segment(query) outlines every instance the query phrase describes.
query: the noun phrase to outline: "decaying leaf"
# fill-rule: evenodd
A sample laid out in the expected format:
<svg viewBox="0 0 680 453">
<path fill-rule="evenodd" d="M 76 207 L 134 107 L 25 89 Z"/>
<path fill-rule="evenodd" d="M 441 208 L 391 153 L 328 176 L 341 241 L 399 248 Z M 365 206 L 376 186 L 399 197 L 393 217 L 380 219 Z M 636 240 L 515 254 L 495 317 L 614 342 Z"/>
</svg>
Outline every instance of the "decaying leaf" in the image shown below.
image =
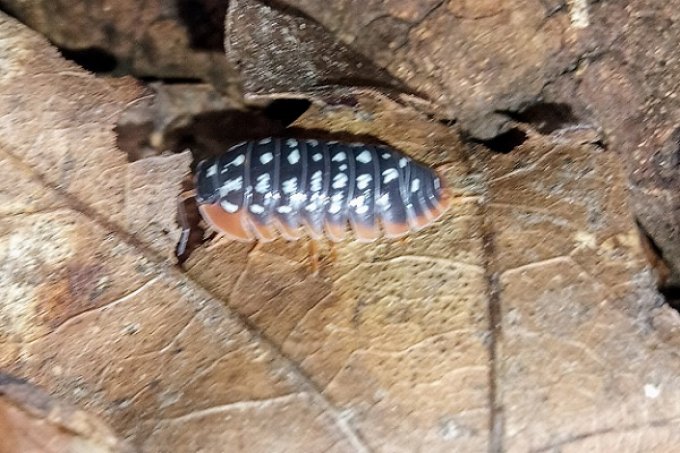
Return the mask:
<svg viewBox="0 0 680 453">
<path fill-rule="evenodd" d="M 523 0 L 519 2 L 437 1 L 408 2 L 404 1 L 344 0 L 329 3 L 304 0 L 261 2 L 254 0 L 230 1 L 225 38 L 227 56 L 239 64 L 247 94 L 295 94 L 304 96 L 315 92 L 318 84 L 328 85 L 326 80 L 345 81 L 358 86 L 394 87 L 384 82 L 385 74 L 400 80 L 404 91 L 418 94 L 432 102 L 429 108 L 441 116 L 458 119 L 469 133 L 481 139 L 491 138 L 506 127 L 508 118 L 495 112 L 519 109 L 539 94 L 547 79 L 565 70 L 575 59 L 574 29 L 569 26 L 569 18 L 540 0 Z M 360 67 L 348 54 L 360 55 L 364 61 Z"/>
<path fill-rule="evenodd" d="M 132 448 L 118 439 L 114 433 L 95 415 L 78 410 L 53 399 L 42 390 L 24 381 L 5 374 L 0 374 L 0 453 L 69 453 L 90 452 L 94 453 L 133 452 Z"/>
<path fill-rule="evenodd" d="M 56 396 L 99 414 L 141 451 L 176 451 L 178 445 L 188 450 L 234 448 L 262 450 L 278 442 L 290 449 L 349 451 L 361 441 L 344 418 L 294 365 L 199 286 L 186 278 L 167 261 L 149 239 L 148 231 L 135 231 L 127 203 L 138 195 L 125 180 L 135 174 L 149 178 L 149 173 L 127 164 L 124 153 L 116 149 L 113 127 L 122 109 L 133 101 L 138 90 L 130 82 L 114 84 L 95 78 L 63 60 L 44 40 L 5 16 L 1 16 L 0 33 L 4 70 L 0 84 L 2 129 L 7 132 L 0 141 L 3 175 L 0 185 L 4 200 L 0 244 L 1 281 L 0 367 L 37 382 Z M 168 185 L 170 200 L 178 194 L 179 180 Z M 166 211 L 158 223 L 174 217 L 174 209 Z M 176 178 L 175 170 L 163 172 L 167 178 Z"/>
<path fill-rule="evenodd" d="M 435 225 L 398 242 L 321 244 L 319 275 L 310 272 L 306 241 L 253 245 L 223 242 L 201 246 L 179 270 L 169 258 L 177 232 L 170 203 L 178 196 L 183 167 L 188 172 L 188 156 L 156 157 L 131 163 L 115 145 L 113 127 L 125 106 L 138 101 L 141 91 L 129 81 L 97 79 L 63 60 L 44 40 L 0 15 L 0 45 L 3 70 L 0 79 L 0 166 L 7 176 L 0 181 L 0 367 L 44 386 L 51 394 L 98 414 L 140 451 L 214 450 L 269 451 L 499 451 L 609 449 L 628 444 L 643 450 L 671 450 L 679 444 L 676 408 L 680 363 L 673 353 L 678 314 L 659 304 L 628 213 L 623 172 L 616 155 L 592 145 L 568 145 L 528 132 L 525 142 L 505 155 L 463 143 L 455 130 L 374 93 L 357 93 L 353 107 L 317 104 L 293 125 L 298 133 L 339 133 L 387 143 L 441 171 L 454 195 L 453 208 Z M 422 31 L 450 2 L 424 10 L 386 3 Z M 484 19 L 495 5 L 464 2 L 452 14 Z"/>
<path fill-rule="evenodd" d="M 433 226 L 398 242 L 383 240 L 369 245 L 348 241 L 322 251 L 320 276 L 313 276 L 305 260 L 306 244 L 264 244 L 248 254 L 249 244 L 228 243 L 195 252 L 186 264 L 189 275 L 216 294 L 278 345 L 352 422 L 371 450 L 408 451 L 419 449 L 444 451 L 458 448 L 469 451 L 486 450 L 489 429 L 488 382 L 489 368 L 486 284 L 477 187 L 459 139 L 449 129 L 385 99 L 366 98 L 355 108 L 312 108 L 292 126 L 310 130 L 341 132 L 358 136 L 372 135 L 432 166 L 441 167 L 457 201 L 447 215 Z"/>
<path fill-rule="evenodd" d="M 20 0 L 2 0 L 2 9 L 44 35 L 63 50 L 65 55 L 98 72 L 134 75 L 138 77 L 165 79 L 198 79 L 211 82 L 221 91 L 237 95 L 237 75 L 233 66 L 223 56 L 222 33 L 216 32 L 221 29 L 228 2 L 209 0 L 179 0 L 171 2 L 160 0 L 102 2 L 98 0 L 84 0 L 74 3 L 69 0 L 38 0 L 27 3 Z"/>
<path fill-rule="evenodd" d="M 242 76 L 246 92 L 251 95 L 269 95 L 326 93 L 363 86 L 392 91 L 407 90 L 407 88 L 383 69 L 376 66 L 364 56 L 333 40 L 323 27 L 308 18 L 301 16 L 299 11 L 284 11 L 250 0 L 240 0 L 231 3 L 227 17 L 227 27 L 229 32 L 226 37 L 225 48 L 231 61 L 235 61 Z"/>
</svg>

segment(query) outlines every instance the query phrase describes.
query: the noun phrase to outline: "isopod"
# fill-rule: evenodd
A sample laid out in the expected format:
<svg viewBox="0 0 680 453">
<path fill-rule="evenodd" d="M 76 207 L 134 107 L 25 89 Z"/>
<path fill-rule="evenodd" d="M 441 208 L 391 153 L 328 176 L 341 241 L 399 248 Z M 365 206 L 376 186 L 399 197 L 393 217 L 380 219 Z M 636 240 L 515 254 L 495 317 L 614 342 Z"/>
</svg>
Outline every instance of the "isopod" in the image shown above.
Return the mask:
<svg viewBox="0 0 680 453">
<path fill-rule="evenodd" d="M 249 141 L 238 144 L 219 156 L 199 162 L 195 176 L 196 198 L 201 214 L 210 227 L 230 239 L 242 241 L 272 241 L 279 235 L 288 240 L 300 239 L 303 228 L 313 240 L 326 236 L 333 242 L 345 239 L 348 222 L 358 241 L 373 241 L 382 236 L 396 238 L 430 225 L 442 215 L 449 205 L 449 198 L 440 177 L 435 171 L 388 147 L 362 144 L 345 144 L 331 141 L 285 138 L 267 138 L 257 141 Z"/>
</svg>

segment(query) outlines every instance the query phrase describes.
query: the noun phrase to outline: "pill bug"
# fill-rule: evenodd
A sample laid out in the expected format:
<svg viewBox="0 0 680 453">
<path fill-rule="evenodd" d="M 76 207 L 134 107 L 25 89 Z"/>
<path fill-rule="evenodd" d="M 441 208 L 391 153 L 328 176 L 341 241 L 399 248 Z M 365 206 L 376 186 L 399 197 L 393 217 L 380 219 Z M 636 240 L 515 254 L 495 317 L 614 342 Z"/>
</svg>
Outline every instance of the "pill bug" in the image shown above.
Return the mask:
<svg viewBox="0 0 680 453">
<path fill-rule="evenodd" d="M 200 162 L 195 173 L 196 197 L 201 214 L 211 228 L 231 239 L 242 241 L 271 241 L 279 235 L 288 240 L 300 239 L 303 226 L 311 238 L 318 239 L 325 236 L 334 241 L 341 241 L 346 235 L 348 222 L 357 240 L 370 241 L 378 239 L 383 232 L 386 237 L 395 238 L 426 227 L 439 218 L 448 206 L 448 197 L 440 179 L 435 171 L 388 147 L 362 144 L 346 144 L 328 141 L 267 138 L 257 141 L 248 141 L 235 145 L 222 155 Z"/>
</svg>

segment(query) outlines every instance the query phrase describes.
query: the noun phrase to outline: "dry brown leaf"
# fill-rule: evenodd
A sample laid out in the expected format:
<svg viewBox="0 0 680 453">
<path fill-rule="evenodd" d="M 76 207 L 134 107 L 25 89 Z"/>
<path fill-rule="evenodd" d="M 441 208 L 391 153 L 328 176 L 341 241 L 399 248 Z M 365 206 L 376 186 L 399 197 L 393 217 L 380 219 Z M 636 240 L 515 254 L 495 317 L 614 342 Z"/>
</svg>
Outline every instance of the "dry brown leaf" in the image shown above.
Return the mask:
<svg viewBox="0 0 680 453">
<path fill-rule="evenodd" d="M 229 60 L 236 62 L 242 78 L 246 94 L 256 97 L 266 95 L 307 97 L 313 94 L 341 94 L 356 87 L 372 87 L 392 92 L 408 91 L 407 87 L 364 56 L 334 40 L 323 27 L 296 11 L 281 10 L 252 0 L 230 2 L 227 16 L 225 46 Z"/>
<path fill-rule="evenodd" d="M 124 154 L 115 148 L 113 127 L 120 112 L 141 92 L 128 81 L 114 85 L 90 75 L 63 60 L 42 38 L 5 16 L 0 16 L 0 40 L 4 69 L 0 83 L 0 122 L 5 133 L 0 140 L 0 154 L 5 176 L 0 183 L 3 202 L 0 245 L 1 279 L 0 367 L 38 383 L 58 397 L 102 415 L 119 432 L 142 451 L 169 451 L 225 448 L 263 450 L 277 444 L 291 450 L 310 448 L 317 450 L 350 451 L 361 442 L 345 420 L 298 370 L 269 344 L 163 258 L 170 244 L 156 229 L 141 228 L 133 209 L 144 219 L 146 197 L 165 206 L 180 191 L 176 170 L 164 171 L 165 181 L 136 164 L 128 165 Z M 174 208 L 155 220 L 161 225 L 174 217 Z M 146 178 L 149 187 L 140 185 L 132 176 Z M 182 167 L 180 155 L 169 166 Z M 170 193 L 154 193 L 155 184 Z M 155 173 L 163 166 L 153 165 Z"/>
<path fill-rule="evenodd" d="M 224 57 L 219 33 L 227 6 L 227 2 L 211 0 L 188 1 L 184 0 L 169 2 L 162 0 L 147 0 L 143 2 L 123 0 L 104 2 L 100 0 L 82 0 L 76 3 L 69 0 L 36 0 L 27 3 L 21 0 L 2 0 L 2 10 L 16 17 L 31 28 L 38 31 L 74 58 L 96 71 L 132 74 L 139 77 L 166 79 L 198 79 L 211 82 L 222 91 L 237 95 L 238 76 L 233 67 Z"/>
<path fill-rule="evenodd" d="M 226 243 L 197 250 L 180 273 L 167 259 L 174 232 L 163 193 L 174 201 L 185 156 L 157 159 L 127 164 L 111 130 L 122 109 L 140 95 L 134 86 L 94 78 L 64 61 L 40 38 L 1 15 L 0 42 L 5 70 L 0 76 L 0 123 L 7 132 L 0 137 L 0 163 L 8 175 L 0 183 L 4 203 L 0 224 L 0 366 L 43 385 L 55 395 L 99 414 L 141 451 L 211 450 L 366 451 L 512 451 L 630 447 L 642 450 L 676 447 L 678 367 L 669 335 L 678 315 L 658 306 L 627 209 L 623 173 L 615 156 L 592 146 L 564 146 L 534 136 L 510 155 L 490 154 L 480 147 L 470 154 L 452 130 L 378 96 L 360 95 L 356 108 L 317 106 L 297 122 L 297 127 L 371 135 L 433 165 L 440 165 L 455 195 L 454 207 L 438 224 L 401 242 L 345 243 L 322 251 L 321 274 L 310 274 L 305 243 L 276 242 L 252 250 L 246 245 Z M 144 218 L 155 218 L 159 225 L 148 228 Z"/>
<path fill-rule="evenodd" d="M 479 155 L 491 176 L 488 183 L 489 202 L 486 213 L 491 223 L 494 257 L 490 263 L 499 312 L 498 347 L 495 354 L 496 386 L 504 424 L 502 443 L 507 451 L 608 451 L 614 449 L 626 451 L 672 451 L 680 445 L 676 401 L 680 363 L 668 338 L 669 328 L 680 321 L 678 313 L 663 305 L 641 251 L 637 230 L 628 210 L 624 173 L 615 154 L 590 146 L 556 146 L 532 140 L 509 155 Z M 666 319 L 667 326 L 656 321 Z"/>
<path fill-rule="evenodd" d="M 356 109 L 315 107 L 292 126 L 331 132 L 343 132 L 360 136 L 372 134 L 423 162 L 446 169 L 446 178 L 458 201 L 438 224 L 398 242 L 388 241 L 366 244 L 348 241 L 322 251 L 321 274 L 314 277 L 305 261 L 306 245 L 275 243 L 263 245 L 251 252 L 248 244 L 224 243 L 217 247 L 197 251 L 186 264 L 188 273 L 224 300 L 279 346 L 350 419 L 372 451 L 449 451 L 453 449 L 476 452 L 487 448 L 490 416 L 488 378 L 489 374 L 487 296 L 478 194 L 460 140 L 447 128 L 384 99 L 365 98 Z M 220 274 L 239 275 L 239 279 L 220 278 Z"/>
<path fill-rule="evenodd" d="M 239 65 L 247 93 L 254 94 L 294 93 L 302 96 L 312 93 L 327 79 L 362 86 L 386 86 L 376 68 L 384 69 L 411 91 L 432 101 L 431 108 L 440 115 L 460 120 L 467 131 L 481 139 L 491 138 L 507 126 L 508 118 L 495 112 L 519 109 L 536 98 L 545 84 L 553 77 L 566 69 L 575 61 L 578 42 L 574 40 L 577 30 L 570 26 L 568 15 L 541 0 L 524 0 L 512 2 L 468 1 L 419 1 L 337 0 L 330 3 L 311 0 L 283 0 L 268 2 L 253 0 L 235 0 L 230 2 L 225 36 L 227 56 Z M 350 54 L 363 56 L 363 66 L 357 67 Z M 313 35 L 305 32 L 309 29 L 317 30 Z"/>
<path fill-rule="evenodd" d="M 89 452 L 94 453 L 133 452 L 131 447 L 118 439 L 108 426 L 96 416 L 76 409 L 51 398 L 42 390 L 26 382 L 0 372 L 0 453 L 82 453 Z"/>
</svg>

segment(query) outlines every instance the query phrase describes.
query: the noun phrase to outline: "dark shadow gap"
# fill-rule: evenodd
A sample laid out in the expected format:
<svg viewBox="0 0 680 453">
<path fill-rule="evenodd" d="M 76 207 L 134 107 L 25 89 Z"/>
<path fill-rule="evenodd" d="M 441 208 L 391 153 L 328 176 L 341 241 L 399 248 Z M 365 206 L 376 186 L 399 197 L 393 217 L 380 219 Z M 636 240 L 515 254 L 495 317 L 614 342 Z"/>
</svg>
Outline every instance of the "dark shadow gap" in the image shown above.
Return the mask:
<svg viewBox="0 0 680 453">
<path fill-rule="evenodd" d="M 90 48 L 76 50 L 63 48 L 59 49 L 63 57 L 74 62 L 83 68 L 95 74 L 106 74 L 114 72 L 118 67 L 119 63 L 116 57 L 112 54 L 101 48 L 92 47 Z"/>
<path fill-rule="evenodd" d="M 639 233 L 643 251 L 650 265 L 655 270 L 657 288 L 659 292 L 665 299 L 665 303 L 677 311 L 680 311 L 680 286 L 670 283 L 672 279 L 672 270 L 665 258 L 661 249 L 637 218 L 636 223 Z"/>
<path fill-rule="evenodd" d="M 202 79 L 196 78 L 185 77 L 163 78 L 148 76 L 142 76 L 136 78 L 146 84 L 157 83 L 161 82 L 167 85 L 182 84 L 195 84 L 206 83 Z"/>
<path fill-rule="evenodd" d="M 482 144 L 494 152 L 504 154 L 508 154 L 524 143 L 528 138 L 525 132 L 518 128 L 512 128 L 507 131 L 500 134 L 488 140 L 473 140 L 474 142 Z"/>
<path fill-rule="evenodd" d="M 176 0 L 176 4 L 179 18 L 183 23 L 190 37 L 190 43 L 192 48 L 202 50 L 224 52 L 224 48 L 225 32 L 224 25 L 229 2 L 225 0 Z"/>
<path fill-rule="evenodd" d="M 276 99 L 266 106 L 262 113 L 267 117 L 272 120 L 281 122 L 285 126 L 290 125 L 309 109 L 311 102 L 305 99 Z"/>
<path fill-rule="evenodd" d="M 128 154 L 128 161 L 134 161 L 168 151 L 178 153 L 188 149 L 193 153 L 195 163 L 208 157 L 222 153 L 232 146 L 244 140 L 254 140 L 272 136 L 294 135 L 294 130 L 286 128 L 303 114 L 311 105 L 310 101 L 302 99 L 277 99 L 263 108 L 252 108 L 248 109 L 231 107 L 196 112 L 195 106 L 180 98 L 177 103 L 171 101 L 157 103 L 152 100 L 135 104 L 122 114 L 115 129 L 118 147 Z"/>
</svg>

